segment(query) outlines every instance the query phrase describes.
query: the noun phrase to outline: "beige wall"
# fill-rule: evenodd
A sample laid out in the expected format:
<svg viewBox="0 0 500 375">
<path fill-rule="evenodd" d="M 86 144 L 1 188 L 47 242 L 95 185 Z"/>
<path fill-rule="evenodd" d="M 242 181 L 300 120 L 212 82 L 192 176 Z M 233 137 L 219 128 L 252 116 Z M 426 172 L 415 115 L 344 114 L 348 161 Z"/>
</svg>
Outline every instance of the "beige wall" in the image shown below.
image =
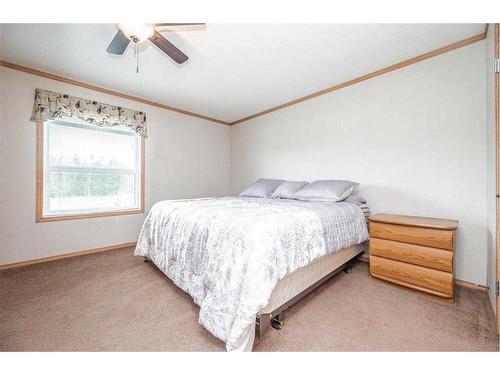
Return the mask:
<svg viewBox="0 0 500 375">
<path fill-rule="evenodd" d="M 486 51 L 483 41 L 361 83 L 249 121 L 232 127 L 232 192 L 237 193 L 259 177 L 305 180 L 326 179 L 351 179 L 361 183 L 361 193 L 366 196 L 373 212 L 385 212 L 459 219 L 460 225 L 457 235 L 455 264 L 457 278 L 475 283 L 486 284 L 486 259 L 487 251 L 486 216 Z"/>
<path fill-rule="evenodd" d="M 225 195 L 229 192 L 230 180 L 230 127 L 216 124 L 100 93 L 0 67 L 0 206 L 2 217 L 0 228 L 0 264 L 32 259 L 129 242 L 136 241 L 145 215 L 132 215 L 59 222 L 35 223 L 35 124 L 29 121 L 35 87 L 41 88 L 83 97 L 145 111 L 148 117 L 148 138 L 146 142 L 146 212 L 155 201 L 166 199 Z"/>
<path fill-rule="evenodd" d="M 176 198 L 224 195 L 237 192 L 259 177 L 296 179 L 347 178 L 361 182 L 361 191 L 368 199 L 373 212 L 385 212 L 455 218 L 461 221 L 457 237 L 456 274 L 459 279 L 481 284 L 490 283 L 487 270 L 488 245 L 491 241 L 491 211 L 487 209 L 487 189 L 490 189 L 491 148 L 487 149 L 487 137 L 491 136 L 491 128 L 486 128 L 486 42 L 480 42 L 469 46 L 283 110 L 231 127 L 215 124 L 84 89 L 0 67 L 0 208 L 4 217 L 0 229 L 0 264 L 117 244 L 136 240 L 145 215 L 138 215 L 35 224 L 35 126 L 29 120 L 34 88 L 38 87 L 147 111 L 149 138 L 146 143 L 146 211 L 158 200 Z"/>
</svg>

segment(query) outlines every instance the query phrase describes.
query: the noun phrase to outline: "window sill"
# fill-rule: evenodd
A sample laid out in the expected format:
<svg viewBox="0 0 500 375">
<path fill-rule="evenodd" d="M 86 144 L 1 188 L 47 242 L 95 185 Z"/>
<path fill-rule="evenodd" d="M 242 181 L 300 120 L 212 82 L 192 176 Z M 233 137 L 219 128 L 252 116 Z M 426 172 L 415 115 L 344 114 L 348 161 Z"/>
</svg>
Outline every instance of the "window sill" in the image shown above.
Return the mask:
<svg viewBox="0 0 500 375">
<path fill-rule="evenodd" d="M 58 221 L 75 220 L 106 217 L 125 215 L 142 214 L 144 213 L 144 209 L 133 209 L 135 210 L 117 211 L 111 211 L 94 213 L 78 214 L 67 215 L 49 216 L 38 216 L 35 218 L 35 222 L 38 223 Z"/>
</svg>

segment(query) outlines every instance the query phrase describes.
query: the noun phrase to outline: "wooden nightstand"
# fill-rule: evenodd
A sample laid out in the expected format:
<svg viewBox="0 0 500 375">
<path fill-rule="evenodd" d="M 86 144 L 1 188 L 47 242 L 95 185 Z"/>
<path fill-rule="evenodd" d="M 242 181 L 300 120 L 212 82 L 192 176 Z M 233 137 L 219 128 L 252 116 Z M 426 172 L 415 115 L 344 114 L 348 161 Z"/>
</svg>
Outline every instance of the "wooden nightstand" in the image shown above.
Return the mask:
<svg viewBox="0 0 500 375">
<path fill-rule="evenodd" d="M 370 216 L 370 274 L 374 277 L 438 296 L 453 301 L 454 292 L 453 254 L 454 246 L 454 233 L 458 225 L 458 221 L 432 218 L 382 214 Z"/>
</svg>

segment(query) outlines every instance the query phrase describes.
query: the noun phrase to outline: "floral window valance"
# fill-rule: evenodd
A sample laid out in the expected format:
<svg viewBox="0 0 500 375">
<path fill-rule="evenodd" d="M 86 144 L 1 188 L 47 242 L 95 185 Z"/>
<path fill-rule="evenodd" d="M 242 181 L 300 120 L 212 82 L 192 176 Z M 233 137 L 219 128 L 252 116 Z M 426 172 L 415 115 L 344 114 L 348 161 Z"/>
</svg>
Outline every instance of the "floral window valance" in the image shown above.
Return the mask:
<svg viewBox="0 0 500 375">
<path fill-rule="evenodd" d="M 147 137 L 146 120 L 146 114 L 143 112 L 97 102 L 90 100 L 36 88 L 35 93 L 34 103 L 30 121 L 43 121 L 64 118 L 77 118 L 85 121 L 93 125 L 101 127 L 126 126 L 132 129 L 138 134 L 144 137 Z"/>
</svg>

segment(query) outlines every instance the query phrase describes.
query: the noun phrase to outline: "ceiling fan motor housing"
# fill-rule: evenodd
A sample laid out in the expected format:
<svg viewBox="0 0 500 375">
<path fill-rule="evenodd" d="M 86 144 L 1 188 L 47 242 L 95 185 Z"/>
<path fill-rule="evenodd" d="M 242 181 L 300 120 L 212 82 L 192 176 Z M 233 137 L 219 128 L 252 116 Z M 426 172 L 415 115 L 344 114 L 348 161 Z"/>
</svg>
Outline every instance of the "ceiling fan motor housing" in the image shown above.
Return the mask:
<svg viewBox="0 0 500 375">
<path fill-rule="evenodd" d="M 132 42 L 136 43 L 140 43 L 145 41 L 149 39 L 154 34 L 155 30 L 152 24 L 120 24 L 119 27 L 123 32 Z"/>
<path fill-rule="evenodd" d="M 178 64 L 183 64 L 188 60 L 188 56 L 181 51 L 173 44 L 163 36 L 157 28 L 162 29 L 167 28 L 173 32 L 172 28 L 181 27 L 187 30 L 195 28 L 197 30 L 204 29 L 205 24 L 198 23 L 168 24 L 118 24 L 118 31 L 106 50 L 108 53 L 116 55 L 123 55 L 132 40 L 134 44 L 134 52 L 138 60 L 138 44 L 149 40 L 157 47 Z"/>
</svg>

